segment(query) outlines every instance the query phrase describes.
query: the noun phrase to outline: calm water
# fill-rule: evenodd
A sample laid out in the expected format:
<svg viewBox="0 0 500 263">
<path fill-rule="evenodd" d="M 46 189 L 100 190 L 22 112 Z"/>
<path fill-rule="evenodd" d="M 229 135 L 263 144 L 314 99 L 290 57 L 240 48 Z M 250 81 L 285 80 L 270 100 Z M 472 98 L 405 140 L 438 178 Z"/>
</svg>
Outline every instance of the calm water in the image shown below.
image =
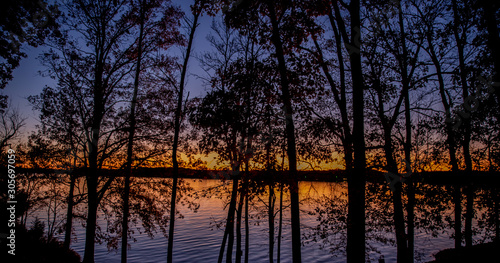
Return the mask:
<svg viewBox="0 0 500 263">
<path fill-rule="evenodd" d="M 182 218 L 176 220 L 174 251 L 174 262 L 216 262 L 223 236 L 223 221 L 227 215 L 227 205 L 230 193 L 230 182 L 223 183 L 218 180 L 202 180 L 186 179 L 185 183 L 191 187 L 190 196 L 184 195 L 182 204 L 178 206 Z M 322 182 L 300 182 L 301 217 L 303 246 L 302 250 L 304 262 L 345 262 L 345 223 L 341 218 L 345 216 L 346 192 L 346 183 Z M 424 203 L 432 199 L 425 195 L 435 196 L 434 190 L 447 195 L 446 189 L 435 187 L 425 193 L 417 194 L 415 241 L 416 262 L 426 262 L 434 259 L 433 254 L 443 249 L 453 247 L 454 242 L 451 238 L 453 232 L 447 220 L 453 216 L 453 208 L 447 200 L 436 195 L 437 203 Z M 371 197 L 367 207 L 367 244 L 370 249 L 369 257 L 375 263 L 381 255 L 385 256 L 386 262 L 396 262 L 396 250 L 392 225 L 392 206 L 387 186 L 374 187 L 366 193 Z M 249 252 L 250 262 L 268 262 L 268 244 L 269 240 L 267 212 L 268 192 L 263 192 L 254 196 L 250 206 L 250 233 Z M 167 239 L 159 229 L 151 236 L 145 233 L 140 221 L 132 227 L 134 232 L 130 241 L 129 262 L 166 262 Z M 291 262 L 291 244 L 288 194 L 284 194 L 284 220 L 281 253 L 282 262 Z M 119 242 L 104 242 L 97 244 L 95 257 L 96 263 L 109 263 L 120 262 L 120 249 L 113 249 L 113 245 L 120 247 Z M 107 209 L 107 214 L 101 210 L 98 222 L 102 232 L 108 240 L 119 240 L 119 236 L 113 232 L 111 213 Z M 75 239 L 71 247 L 83 257 L 85 238 L 85 230 L 81 220 L 74 220 Z M 279 214 L 275 219 L 275 241 L 278 232 Z M 475 237 L 476 241 L 482 240 L 481 228 L 476 227 L 478 233 Z M 158 195 L 157 202 L 168 200 L 168 196 L 162 198 L 161 194 L 153 193 Z M 279 192 L 276 191 L 277 198 L 275 208 L 279 209 Z M 41 211 L 38 216 L 44 219 Z M 275 242 L 274 254 L 277 249 Z M 242 230 L 244 244 L 244 229 Z"/>
</svg>

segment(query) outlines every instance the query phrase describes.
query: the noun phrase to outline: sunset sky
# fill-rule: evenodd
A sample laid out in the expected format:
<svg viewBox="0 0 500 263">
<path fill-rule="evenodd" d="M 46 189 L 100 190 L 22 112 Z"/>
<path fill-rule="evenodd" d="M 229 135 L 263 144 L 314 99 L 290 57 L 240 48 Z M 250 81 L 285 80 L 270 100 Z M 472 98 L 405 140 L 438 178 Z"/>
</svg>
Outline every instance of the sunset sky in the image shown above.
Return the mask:
<svg viewBox="0 0 500 263">
<path fill-rule="evenodd" d="M 23 133 L 24 138 L 37 128 L 34 126 L 39 122 L 38 119 L 39 112 L 34 112 L 26 97 L 33 95 L 37 95 L 41 93 L 44 86 L 53 86 L 57 82 L 48 77 L 44 77 L 38 73 L 44 69 L 37 57 L 49 48 L 41 47 L 36 48 L 25 45 L 21 48 L 28 56 L 21 60 L 19 67 L 14 70 L 13 76 L 13 80 L 9 82 L 4 90 L 0 90 L 0 94 L 9 95 L 9 106 L 17 107 L 27 119 L 25 128 Z M 221 17 L 211 17 L 207 15 L 203 15 L 199 20 L 199 26 L 195 35 L 194 50 L 194 55 L 198 56 L 211 48 L 206 38 L 209 34 L 211 30 L 211 25 L 213 20 Z M 206 92 L 202 82 L 198 76 L 204 76 L 205 72 L 201 69 L 199 61 L 197 58 L 190 60 L 189 76 L 186 88 L 186 95 L 190 91 L 190 98 L 201 96 Z M 192 2 L 188 1 L 174 0 L 172 2 L 180 7 L 186 14 L 190 12 L 189 6 Z M 174 47 L 169 52 L 179 53 L 179 47 Z"/>
<path fill-rule="evenodd" d="M 9 106 L 17 107 L 27 120 L 21 136 L 20 142 L 25 142 L 28 135 L 37 129 L 36 126 L 39 122 L 39 112 L 33 110 L 27 99 L 28 96 L 37 95 L 41 93 L 44 86 L 54 86 L 57 82 L 49 77 L 43 75 L 44 68 L 38 58 L 49 47 L 39 47 L 35 48 L 24 44 L 23 49 L 28 56 L 21 60 L 19 67 L 14 70 L 13 81 L 9 82 L 4 90 L 0 90 L 1 93 L 9 96 Z M 214 18 L 204 14 L 199 20 L 199 26 L 195 35 L 194 52 L 194 57 L 190 60 L 189 69 L 189 74 L 186 91 L 190 93 L 190 98 L 197 97 L 202 97 L 206 92 L 206 88 L 201 77 L 206 77 L 206 74 L 200 66 L 199 56 L 213 48 L 207 40 L 207 38 L 212 31 L 211 26 L 212 22 L 220 20 L 220 16 Z M 214 169 L 228 167 L 226 163 L 217 164 L 216 155 L 217 154 L 213 153 L 208 156 L 195 156 L 200 158 L 207 163 L 207 168 Z M 319 165 L 323 170 L 336 169 L 344 169 L 344 165 L 339 163 L 334 163 L 324 164 Z M 185 13 L 189 13 L 189 6 L 190 2 L 186 1 L 174 0 L 173 3 L 177 4 Z M 311 169 L 309 165 L 303 163 L 299 163 L 298 169 L 303 170 Z M 179 53 L 180 49 L 174 46 L 169 52 Z"/>
</svg>

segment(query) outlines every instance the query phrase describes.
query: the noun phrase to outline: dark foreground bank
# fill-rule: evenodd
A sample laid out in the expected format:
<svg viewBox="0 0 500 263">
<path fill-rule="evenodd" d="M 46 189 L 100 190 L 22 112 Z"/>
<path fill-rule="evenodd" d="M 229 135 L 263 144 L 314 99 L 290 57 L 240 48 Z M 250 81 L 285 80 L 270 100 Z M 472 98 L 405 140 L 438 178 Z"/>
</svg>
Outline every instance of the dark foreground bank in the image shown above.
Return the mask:
<svg viewBox="0 0 500 263">
<path fill-rule="evenodd" d="M 500 262 L 500 257 L 499 253 L 500 249 L 500 242 L 489 242 L 491 243 L 486 243 L 475 245 L 469 248 L 451 249 L 446 249 L 441 251 L 434 255 L 435 260 L 427 263 L 459 263 L 482 262 Z"/>
</svg>

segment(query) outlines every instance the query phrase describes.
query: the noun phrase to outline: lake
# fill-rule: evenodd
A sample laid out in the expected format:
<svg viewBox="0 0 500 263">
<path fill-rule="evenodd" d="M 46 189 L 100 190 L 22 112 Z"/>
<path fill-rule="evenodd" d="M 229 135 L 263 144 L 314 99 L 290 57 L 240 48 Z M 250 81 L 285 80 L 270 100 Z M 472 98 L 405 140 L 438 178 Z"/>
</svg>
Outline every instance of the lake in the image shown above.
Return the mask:
<svg viewBox="0 0 500 263">
<path fill-rule="evenodd" d="M 224 220 L 227 216 L 227 209 L 230 196 L 231 182 L 212 179 L 183 179 L 178 209 L 180 213 L 176 221 L 173 262 L 216 262 L 224 233 Z M 301 231 L 303 244 L 302 255 L 304 262 L 345 262 L 347 186 L 346 182 L 299 182 L 299 198 L 301 202 Z M 167 240 L 158 222 L 168 217 L 168 201 L 170 197 L 167 189 L 171 179 L 155 178 L 151 179 L 135 178 L 134 185 L 137 195 L 149 195 L 153 201 L 148 209 L 136 195 L 138 202 L 133 202 L 131 228 L 133 232 L 130 239 L 129 262 L 166 262 Z M 415 223 L 415 262 L 425 262 L 433 260 L 433 254 L 443 249 L 454 247 L 453 232 L 453 218 L 454 208 L 451 201 L 451 191 L 445 186 L 438 186 L 418 184 L 416 188 Z M 389 186 L 381 184 L 367 183 L 366 229 L 368 257 L 374 263 L 382 254 L 387 262 L 396 262 L 396 250 L 392 216 L 392 207 Z M 249 262 L 269 262 L 268 190 L 264 189 L 252 194 L 249 209 Z M 119 214 L 120 198 L 110 193 L 102 202 L 108 204 L 100 210 L 98 221 L 100 229 L 99 236 L 102 242 L 96 245 L 95 259 L 97 263 L 109 263 L 120 262 Z M 491 240 L 491 227 L 484 224 L 487 220 L 489 211 L 481 200 L 489 193 L 485 190 L 476 190 L 473 225 L 475 243 Z M 281 245 L 281 262 L 291 262 L 291 244 L 288 194 L 284 190 L 283 207 L 283 229 Z M 84 220 L 76 218 L 74 222 L 74 238 L 71 247 L 83 257 L 85 238 Z M 274 260 L 276 263 L 277 238 L 279 218 L 279 187 L 276 187 Z M 43 220 L 47 220 L 47 205 L 40 207 L 31 217 L 37 216 Z M 75 211 L 85 214 L 85 203 L 80 203 Z M 64 206 L 60 206 L 58 216 L 64 218 Z M 159 219 L 143 224 L 142 218 L 153 218 Z M 244 222 L 243 218 L 242 226 L 243 244 L 245 239 Z M 63 239 L 64 233 L 55 233 L 58 238 Z M 465 195 L 462 201 L 463 210 L 465 215 Z M 169 231 L 165 223 L 163 230 Z M 155 211 L 154 205 L 160 208 Z"/>
</svg>

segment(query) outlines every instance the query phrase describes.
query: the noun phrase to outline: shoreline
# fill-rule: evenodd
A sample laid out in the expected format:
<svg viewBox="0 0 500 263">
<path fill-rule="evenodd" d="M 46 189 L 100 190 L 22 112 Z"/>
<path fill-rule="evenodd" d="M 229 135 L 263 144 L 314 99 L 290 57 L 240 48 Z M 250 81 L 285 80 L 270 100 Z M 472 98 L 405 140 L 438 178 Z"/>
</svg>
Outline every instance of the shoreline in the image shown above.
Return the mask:
<svg viewBox="0 0 500 263">
<path fill-rule="evenodd" d="M 416 182 L 441 185 L 458 184 L 500 184 L 500 172 L 473 171 L 468 173 L 464 171 L 455 172 L 447 171 L 440 171 L 438 172 L 415 172 L 410 177 Z M 348 172 L 344 170 L 328 170 L 324 171 L 298 171 L 299 181 L 311 181 L 338 182 L 347 181 Z M 232 173 L 228 170 L 198 170 L 186 168 L 179 168 L 179 178 L 194 179 L 216 179 L 227 180 L 232 178 Z M 133 177 L 172 178 L 172 168 L 138 168 L 133 170 Z M 67 170 L 57 169 L 46 169 L 18 168 L 17 173 L 24 173 L 57 174 L 66 174 L 71 172 L 79 177 L 85 175 L 86 169 Z M 250 171 L 250 178 L 257 181 L 269 181 L 269 179 L 277 179 L 281 177 L 286 180 L 288 171 Z M 385 182 L 384 172 L 372 170 L 368 170 L 366 176 L 366 182 Z M 100 169 L 101 176 L 110 177 L 108 176 L 124 177 L 124 170 L 112 169 Z M 239 172 L 240 177 L 245 172 Z"/>
</svg>

